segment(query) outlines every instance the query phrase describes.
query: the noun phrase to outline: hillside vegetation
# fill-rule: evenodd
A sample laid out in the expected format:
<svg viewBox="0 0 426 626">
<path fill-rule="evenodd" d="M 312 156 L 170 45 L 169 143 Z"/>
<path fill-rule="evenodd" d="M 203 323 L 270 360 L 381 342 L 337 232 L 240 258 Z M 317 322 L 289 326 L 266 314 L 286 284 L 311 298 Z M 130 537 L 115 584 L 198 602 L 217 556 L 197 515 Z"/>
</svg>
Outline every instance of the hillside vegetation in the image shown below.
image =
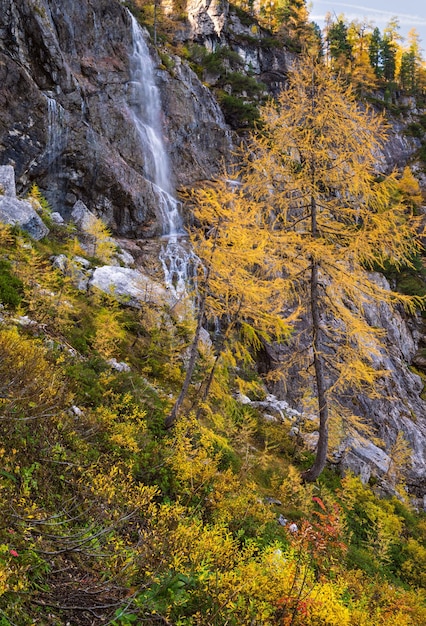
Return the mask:
<svg viewBox="0 0 426 626">
<path fill-rule="evenodd" d="M 197 365 L 185 410 L 172 433 L 162 426 L 184 378 L 182 358 L 193 334 L 192 323 L 177 317 L 171 309 L 146 302 L 138 309 L 124 306 L 94 290 L 86 294 L 73 286 L 73 280 L 52 267 L 51 255 L 81 256 L 93 266 L 103 262 L 80 249 L 74 228 L 51 225 L 51 236 L 37 243 L 15 228 L 0 227 L 2 321 L 0 329 L 1 448 L 0 611 L 2 626 L 40 624 L 297 624 L 418 625 L 425 622 L 426 518 L 412 509 L 404 496 L 381 498 L 351 474 L 341 479 L 328 468 L 315 484 L 303 484 L 299 473 L 311 464 L 311 457 L 285 423 L 266 421 L 256 409 L 235 399 L 237 390 L 259 399 L 266 392 L 250 363 L 220 362 L 199 421 L 190 410 L 211 367 L 213 357 L 206 345 Z M 403 448 L 395 458 L 395 468 L 404 462 Z M 116 364 L 123 361 L 129 366 L 118 372 Z"/>
<path fill-rule="evenodd" d="M 425 300 L 417 214 L 423 196 L 409 168 L 385 179 L 362 167 L 357 180 L 350 170 L 358 137 L 351 127 L 348 153 L 341 159 L 335 134 L 327 146 L 309 115 L 315 90 L 307 88 L 307 105 L 292 127 L 288 119 L 298 110 L 266 105 L 263 86 L 233 72 L 213 85 L 233 127 L 246 131 L 257 119 L 259 132 L 251 136 L 259 159 L 241 158 L 239 177 L 187 194 L 187 205 L 196 204 L 193 242 L 205 264 L 199 265 L 198 310 L 191 301 L 176 307 L 147 295 L 137 306 L 86 285 L 82 275 L 102 265 L 124 263 L 117 245 L 99 218 L 84 235 L 73 223 L 58 225 L 36 185 L 28 198 L 51 230 L 49 236 L 36 242 L 18 228 L 0 224 L 0 626 L 131 626 L 420 626 L 426 623 L 426 514 L 414 508 L 403 479 L 411 454 L 404 437 L 398 438 L 390 453 L 389 494 L 373 477 L 367 485 L 350 473 L 340 476 L 327 458 L 328 431 L 317 475 L 308 476 L 316 457 L 292 422 L 264 414 L 259 404 L 269 392 L 257 365 L 266 342 L 290 341 L 301 295 L 318 309 L 315 293 L 323 289 L 327 305 L 336 257 L 342 270 L 349 259 L 354 282 L 338 282 L 327 325 L 314 325 L 310 346 L 329 366 L 336 306 L 351 334 L 345 345 L 353 350 L 345 361 L 339 357 L 331 370 L 349 364 L 324 394 L 353 387 L 358 390 L 376 381 L 356 333 L 367 328 L 352 298 L 363 275 L 368 297 L 385 295 L 365 278 L 364 268 L 385 271 L 395 286 L 389 301 L 413 309 Z M 348 84 L 353 78 L 357 93 L 388 109 L 396 106 L 399 86 L 422 102 L 425 70 L 415 50 L 400 53 L 399 74 L 383 63 L 394 39 L 376 32 L 380 52 L 375 73 L 367 72 L 362 45 L 337 37 L 347 26 L 339 19 L 332 62 Z M 232 8 L 241 18 L 269 29 L 269 45 L 288 45 L 295 53 L 318 42 L 318 31 L 309 23 L 304 1 L 261 5 L 255 21 L 252 4 Z M 135 0 L 126 4 L 149 26 L 161 45 L 164 68 L 176 51 L 189 61 L 200 76 L 237 61 L 230 51 L 213 54 L 174 41 L 176 20 L 186 20 L 184 6 L 171 18 L 156 5 Z M 278 296 L 284 286 L 293 308 L 285 317 Z M 343 204 L 345 182 L 336 171 L 342 163 L 352 185 Z M 351 108 L 351 120 L 336 130 L 338 138 L 357 119 Z M 363 367 L 361 379 L 351 364 L 354 353 Z M 330 282 L 317 277 L 319 268 L 330 268 Z M 298 367 L 312 380 L 310 359 Z M 410 129 L 422 138 L 423 118 Z M 382 335 L 376 327 L 367 336 L 368 342 Z M 281 254 L 271 255 L 276 236 Z M 207 319 L 210 339 L 200 331 Z M 371 166 L 370 156 L 361 151 L 361 160 Z M 278 142 L 293 139 L 291 151 Z M 218 333 L 214 325 L 218 318 L 225 320 Z M 327 105 L 321 121 L 325 124 L 331 107 Z M 357 200 L 366 201 L 357 213 Z"/>
</svg>

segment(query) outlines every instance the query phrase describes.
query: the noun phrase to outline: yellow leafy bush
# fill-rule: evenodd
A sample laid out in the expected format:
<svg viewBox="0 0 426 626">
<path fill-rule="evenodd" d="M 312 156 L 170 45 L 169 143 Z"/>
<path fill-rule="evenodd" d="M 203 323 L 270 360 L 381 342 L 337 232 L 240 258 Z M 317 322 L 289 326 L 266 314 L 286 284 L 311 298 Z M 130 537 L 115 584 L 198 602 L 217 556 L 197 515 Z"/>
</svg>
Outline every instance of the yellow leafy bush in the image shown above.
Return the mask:
<svg viewBox="0 0 426 626">
<path fill-rule="evenodd" d="M 312 499 L 314 492 L 314 488 L 312 484 L 303 484 L 300 472 L 292 465 L 288 465 L 286 476 L 280 483 L 278 477 L 274 479 L 272 486 L 277 498 L 282 502 L 284 509 L 295 509 L 308 516 L 312 510 Z"/>
<path fill-rule="evenodd" d="M 157 487 L 147 486 L 137 482 L 133 475 L 133 466 L 119 461 L 111 466 L 108 464 L 106 467 L 100 463 L 92 466 L 82 473 L 80 480 L 81 485 L 87 485 L 93 495 L 111 505 L 124 505 L 132 509 L 149 507 L 152 501 L 158 492 Z"/>
<path fill-rule="evenodd" d="M 311 601 L 307 607 L 304 626 L 347 626 L 351 623 L 350 610 L 342 603 L 341 598 L 344 589 L 337 583 L 324 581 L 316 585 L 309 596 Z"/>
<path fill-rule="evenodd" d="M 20 419 L 25 421 L 42 418 L 46 420 L 60 413 L 66 398 L 64 390 L 64 383 L 59 370 L 47 359 L 48 353 L 40 341 L 24 337 L 14 328 L 1 328 L 0 333 L 0 413 L 3 419 L 7 418 Z"/>
<path fill-rule="evenodd" d="M 27 584 L 25 572 L 25 568 L 19 565 L 19 554 L 14 550 L 5 544 L 0 544 L 0 597 L 7 592 L 18 592 L 23 590 L 26 588 Z"/>
<path fill-rule="evenodd" d="M 128 392 L 121 395 L 109 391 L 104 394 L 105 404 L 97 407 L 89 413 L 88 419 L 92 422 L 94 428 L 100 428 L 107 433 L 108 438 L 110 442 L 119 448 L 135 453 L 141 451 L 145 440 L 146 432 L 146 412 L 134 400 L 132 395 Z"/>
<path fill-rule="evenodd" d="M 409 538 L 404 549 L 407 558 L 403 563 L 401 567 L 402 572 L 408 581 L 415 586 L 418 587 L 426 588 L 426 547 L 413 538 Z"/>
</svg>

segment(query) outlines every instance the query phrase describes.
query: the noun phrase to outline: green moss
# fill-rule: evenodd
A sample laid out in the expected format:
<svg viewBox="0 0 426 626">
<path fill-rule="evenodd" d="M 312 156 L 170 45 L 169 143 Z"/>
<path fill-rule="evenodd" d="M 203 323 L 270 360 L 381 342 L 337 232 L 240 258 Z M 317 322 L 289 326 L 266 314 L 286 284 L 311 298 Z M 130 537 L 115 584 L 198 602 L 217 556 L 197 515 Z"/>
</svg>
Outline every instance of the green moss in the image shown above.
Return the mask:
<svg viewBox="0 0 426 626">
<path fill-rule="evenodd" d="M 173 59 L 166 53 L 162 51 L 159 51 L 159 54 L 161 61 L 165 68 L 169 71 L 173 70 L 175 66 L 175 63 Z"/>
<path fill-rule="evenodd" d="M 4 259 L 0 259 L 0 302 L 5 305 L 13 309 L 17 308 L 22 300 L 23 292 L 23 284 L 13 273 L 12 267 L 11 263 Z"/>
</svg>

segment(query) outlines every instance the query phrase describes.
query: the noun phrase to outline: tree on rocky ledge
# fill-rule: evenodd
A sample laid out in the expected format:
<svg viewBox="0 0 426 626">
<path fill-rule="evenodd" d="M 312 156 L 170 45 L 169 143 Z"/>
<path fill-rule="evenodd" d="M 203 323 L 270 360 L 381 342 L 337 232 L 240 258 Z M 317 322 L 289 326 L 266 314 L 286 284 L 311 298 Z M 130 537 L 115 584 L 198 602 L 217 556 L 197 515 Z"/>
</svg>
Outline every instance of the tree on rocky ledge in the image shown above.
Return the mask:
<svg viewBox="0 0 426 626">
<path fill-rule="evenodd" d="M 397 267 L 410 261 L 420 248 L 419 225 L 410 208 L 403 203 L 396 176 L 378 176 L 380 147 L 386 136 L 383 121 L 371 111 L 360 109 L 350 89 L 340 81 L 320 62 L 307 58 L 290 73 L 288 85 L 276 103 L 272 102 L 262 110 L 261 131 L 253 135 L 248 158 L 241 175 L 243 189 L 253 197 L 269 217 L 271 225 L 270 253 L 281 257 L 283 275 L 293 281 L 293 289 L 287 289 L 286 299 L 292 292 L 304 308 L 304 321 L 292 336 L 293 349 L 285 364 L 307 374 L 304 384 L 313 388 L 320 420 L 318 445 L 314 464 L 303 476 L 308 481 L 315 480 L 323 470 L 327 459 L 329 417 L 343 415 L 342 400 L 346 394 L 375 393 L 377 378 L 386 374 L 380 367 L 381 330 L 371 326 L 365 318 L 365 306 L 384 303 L 392 307 L 401 304 L 413 311 L 420 300 L 391 291 L 371 270 L 383 268 L 388 261 Z M 288 307 L 294 303 L 287 301 L 282 304 Z"/>
</svg>

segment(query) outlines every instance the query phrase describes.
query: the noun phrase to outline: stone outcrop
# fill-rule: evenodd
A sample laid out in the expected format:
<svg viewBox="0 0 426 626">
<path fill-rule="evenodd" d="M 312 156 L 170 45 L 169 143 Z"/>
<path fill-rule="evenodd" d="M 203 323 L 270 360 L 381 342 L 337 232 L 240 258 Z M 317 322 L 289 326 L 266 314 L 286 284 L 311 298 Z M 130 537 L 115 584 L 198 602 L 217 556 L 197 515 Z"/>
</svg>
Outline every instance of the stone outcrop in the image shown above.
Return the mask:
<svg viewBox="0 0 426 626">
<path fill-rule="evenodd" d="M 180 57 L 173 57 L 173 78 L 165 71 L 159 77 L 159 84 L 162 94 L 163 111 L 168 121 L 168 151 L 172 163 L 180 163 L 181 167 L 179 172 L 175 173 L 175 179 L 178 185 L 189 186 L 196 182 L 195 177 L 199 180 L 210 180 L 213 174 L 220 174 L 223 160 L 228 161 L 231 155 L 232 138 L 230 130 L 224 125 L 223 114 L 218 104 L 207 87 L 203 85 L 191 69 L 181 61 Z"/>
<path fill-rule="evenodd" d="M 78 0 L 68 3 L 57 0 L 38 0 L 36 9 L 30 1 L 1 0 L 0 17 L 0 163 L 12 165 L 15 169 L 20 194 L 35 180 L 55 210 L 67 218 L 76 200 L 81 200 L 108 223 L 117 234 L 133 237 L 150 237 L 160 232 L 156 199 L 151 182 L 144 177 L 144 157 L 129 107 L 131 97 L 130 58 L 132 47 L 131 21 L 126 8 L 117 0 Z M 230 158 L 231 137 L 220 108 L 211 93 L 188 66 L 177 57 L 171 57 L 171 66 L 167 71 L 152 49 L 157 68 L 156 75 L 163 105 L 165 141 L 169 148 L 173 178 L 177 187 L 191 185 L 219 174 L 223 161 Z M 240 69 L 246 70 L 263 82 L 271 94 L 282 88 L 292 55 L 282 48 L 264 45 L 267 34 L 253 23 L 244 24 L 226 0 L 190 0 L 187 4 L 186 28 L 176 29 L 181 41 L 196 41 L 212 49 L 224 44 L 240 56 Z"/>
<path fill-rule="evenodd" d="M 32 207 L 30 203 L 28 202 L 5 196 L 0 196 L 0 222 L 14 225 L 18 225 L 30 235 L 33 239 L 38 240 L 46 236 L 49 232 L 48 228 L 41 219 Z"/>
<path fill-rule="evenodd" d="M 2 192 L 0 195 L 0 222 L 13 225 L 17 225 L 27 232 L 33 239 L 38 240 L 48 235 L 49 230 L 40 217 L 34 209 L 30 202 L 18 199 L 16 196 L 16 192 L 14 174 L 14 169 L 10 166 L 0 166 L 0 188 Z"/>
<path fill-rule="evenodd" d="M 0 195 L 4 195 L 10 198 L 15 198 L 16 194 L 15 175 L 13 166 L 8 165 L 0 166 Z"/>
<path fill-rule="evenodd" d="M 364 313 L 370 326 L 384 329 L 383 347 L 374 358 L 374 368 L 386 373 L 376 381 L 375 397 L 369 397 L 358 392 L 346 394 L 342 402 L 352 413 L 366 422 L 376 441 L 367 440 L 365 434 L 351 428 L 332 458 L 343 471 L 352 471 L 366 481 L 374 478 L 391 488 L 393 478 L 389 474 L 398 437 L 402 436 L 411 451 L 411 458 L 405 469 L 405 478 L 409 491 L 422 501 L 426 491 L 426 402 L 422 396 L 424 385 L 422 378 L 410 367 L 416 354 L 420 338 L 421 320 L 408 316 L 401 310 L 391 310 L 387 304 L 365 306 Z M 312 417 L 304 415 L 304 402 L 302 396 L 313 381 L 301 380 L 295 368 L 286 379 L 284 384 L 276 383 L 272 390 L 276 396 L 287 400 L 289 405 L 302 413 L 298 421 L 302 424 L 300 435 L 303 437 L 303 420 Z M 264 367 L 268 369 L 287 359 L 287 348 L 283 346 L 269 346 L 264 357 Z M 388 288 L 388 283 L 382 275 L 375 274 L 374 278 L 381 288 Z"/>
<path fill-rule="evenodd" d="M 229 3 L 223 0 L 190 0 L 187 4 L 187 9 L 188 19 L 190 26 L 190 35 L 192 39 L 196 40 L 200 39 L 205 41 L 208 38 L 220 38 L 225 26 L 229 11 Z"/>
<path fill-rule="evenodd" d="M 140 271 L 129 268 L 113 266 L 104 266 L 94 269 L 89 283 L 89 287 L 94 287 L 104 292 L 112 295 L 124 304 L 138 308 L 145 302 L 148 303 L 164 304 L 168 299 L 168 295 L 166 289 L 145 275 Z"/>
</svg>

